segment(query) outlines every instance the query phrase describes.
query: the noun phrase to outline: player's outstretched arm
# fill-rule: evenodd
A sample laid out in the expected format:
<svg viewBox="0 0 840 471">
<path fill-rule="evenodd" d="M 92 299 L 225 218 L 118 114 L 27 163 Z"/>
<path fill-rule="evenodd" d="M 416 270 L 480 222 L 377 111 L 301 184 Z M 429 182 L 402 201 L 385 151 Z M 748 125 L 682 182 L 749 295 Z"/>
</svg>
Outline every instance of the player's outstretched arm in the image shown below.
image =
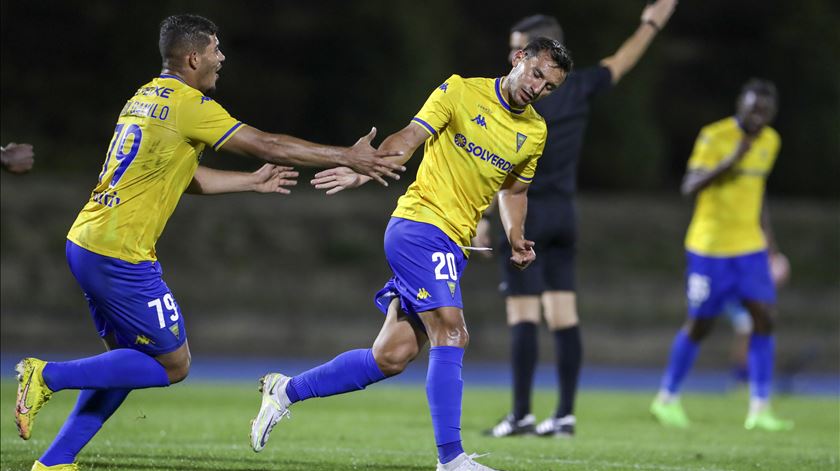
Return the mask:
<svg viewBox="0 0 840 471">
<path fill-rule="evenodd" d="M 380 146 L 379 150 L 398 154 L 387 158 L 393 162 L 401 166 L 411 157 L 416 150 L 429 136 L 418 124 L 410 124 L 401 130 L 387 137 Z M 339 167 L 322 171 L 316 174 L 310 183 L 318 189 L 327 190 L 326 195 L 331 195 L 346 189 L 356 188 L 370 181 L 370 177 L 362 175 L 346 167 Z"/>
<path fill-rule="evenodd" d="M 610 69 L 613 84 L 618 83 L 623 76 L 633 68 L 647 49 L 655 36 L 668 22 L 677 4 L 677 0 L 659 0 L 646 6 L 641 15 L 641 23 L 637 29 L 619 48 L 613 55 L 602 60 L 601 64 Z"/>
<path fill-rule="evenodd" d="M 32 144 L 23 144 L 10 143 L 4 147 L 0 147 L 0 161 L 2 161 L 2 167 L 10 172 L 19 174 L 29 172 L 34 164 L 34 154 Z"/>
<path fill-rule="evenodd" d="M 342 147 L 322 145 L 287 135 L 266 133 L 255 128 L 248 126 L 240 130 L 222 146 L 226 150 L 242 155 L 253 156 L 272 163 L 312 167 L 325 167 L 346 166 L 387 186 L 383 177 L 399 179 L 398 173 L 405 170 L 402 164 L 388 158 L 401 157 L 399 151 L 377 150 L 370 144 L 376 133 L 375 127 L 366 135 L 362 137 L 351 147 Z"/>
<path fill-rule="evenodd" d="M 273 193 L 290 194 L 288 187 L 296 185 L 298 174 L 293 168 L 271 164 L 266 164 L 254 172 L 239 172 L 218 170 L 202 166 L 198 167 L 191 182 L 187 188 L 186 193 L 205 195 L 244 192 Z"/>
<path fill-rule="evenodd" d="M 509 175 L 498 195 L 498 202 L 500 217 L 512 251 L 510 262 L 519 269 L 525 269 L 535 260 L 536 255 L 533 249 L 535 243 L 524 238 L 524 226 L 527 209 L 527 190 L 529 185 L 524 183 Z"/>
</svg>

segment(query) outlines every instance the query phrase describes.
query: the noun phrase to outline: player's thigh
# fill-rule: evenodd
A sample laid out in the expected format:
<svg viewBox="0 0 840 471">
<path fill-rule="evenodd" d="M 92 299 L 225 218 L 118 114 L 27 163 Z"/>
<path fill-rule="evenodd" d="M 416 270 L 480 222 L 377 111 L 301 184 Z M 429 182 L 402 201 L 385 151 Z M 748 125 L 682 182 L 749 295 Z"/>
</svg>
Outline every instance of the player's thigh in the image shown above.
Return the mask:
<svg viewBox="0 0 840 471">
<path fill-rule="evenodd" d="M 688 303 L 688 314 L 690 319 L 698 320 L 716 317 L 723 311 L 725 303 L 732 299 L 737 297 L 737 279 L 738 275 L 731 258 L 723 257 L 708 257 L 688 252 L 686 256 L 687 262 L 685 291 Z"/>
<path fill-rule="evenodd" d="M 427 341 L 427 336 L 416 317 L 408 315 L 400 309 L 400 301 L 394 297 L 391 302 L 383 325 L 373 344 L 373 356 L 381 370 L 387 375 L 399 373 L 411 361 L 417 356 Z"/>
<path fill-rule="evenodd" d="M 579 321 L 577 312 L 576 301 L 576 293 L 572 291 L 546 291 L 542 296 L 543 312 L 549 329 L 556 330 L 577 325 Z"/>
<path fill-rule="evenodd" d="M 525 322 L 538 324 L 540 320 L 541 303 L 539 295 L 519 295 L 517 296 L 509 296 L 505 298 L 505 302 L 507 317 L 507 321 L 508 325 L 513 325 Z"/>
<path fill-rule="evenodd" d="M 776 299 L 776 292 L 770 271 L 769 260 L 767 251 L 745 255 L 735 259 L 738 271 L 738 295 L 748 309 L 752 317 L 756 333 L 768 333 L 772 331 L 773 325 L 772 316 Z"/>
</svg>

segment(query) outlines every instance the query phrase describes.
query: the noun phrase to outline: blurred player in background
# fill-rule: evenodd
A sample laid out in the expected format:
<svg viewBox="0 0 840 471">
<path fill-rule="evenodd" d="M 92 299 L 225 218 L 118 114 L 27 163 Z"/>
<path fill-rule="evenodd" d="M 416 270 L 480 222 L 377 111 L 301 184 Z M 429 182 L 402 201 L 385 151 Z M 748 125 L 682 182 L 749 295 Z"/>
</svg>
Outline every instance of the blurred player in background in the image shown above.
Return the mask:
<svg viewBox="0 0 840 471">
<path fill-rule="evenodd" d="M 485 434 L 496 437 L 535 433 L 544 436 L 572 436 L 575 431 L 574 405 L 582 359 L 582 344 L 577 311 L 574 278 L 577 228 L 575 201 L 577 170 L 591 101 L 596 96 L 609 90 L 636 65 L 656 35 L 667 23 L 675 8 L 676 0 L 659 0 L 643 9 L 640 25 L 612 56 L 606 58 L 597 66 L 575 70 L 557 93 L 535 105 L 537 112 L 545 118 L 548 128 L 548 141 L 539 172 L 530 188 L 526 231 L 536 244 L 535 250 L 542 255 L 527 272 L 515 270 L 502 260 L 502 285 L 511 337 L 511 354 L 513 377 L 513 402 L 511 412 Z M 532 387 L 538 358 L 537 330 L 542 313 L 554 338 L 559 389 L 557 408 L 552 416 L 537 424 L 531 408 Z M 534 15 L 521 20 L 511 28 L 510 43 L 512 55 L 531 39 L 544 36 L 563 42 L 563 34 L 557 19 L 544 15 Z M 490 221 L 481 220 L 475 245 L 489 245 Z M 509 250 L 504 239 L 500 238 L 503 252 Z"/>
<path fill-rule="evenodd" d="M 4 147 L 0 147 L 0 162 L 2 162 L 2 168 L 12 173 L 20 174 L 25 173 L 31 170 L 34 164 L 34 153 L 32 144 L 22 144 L 10 143 Z"/>
<path fill-rule="evenodd" d="M 289 406 L 297 401 L 355 391 L 403 371 L 427 342 L 431 343 L 426 389 L 438 453 L 438 470 L 489 470 L 464 453 L 460 431 L 463 357 L 469 338 L 464 317 L 460 283 L 478 220 L 498 191 L 501 217 L 511 249 L 510 263 L 523 270 L 534 260 L 533 243 L 525 238 L 524 225 L 528 189 L 544 147 L 547 132 L 545 122 L 530 105 L 561 86 L 573 64 L 560 42 L 540 37 L 512 55 L 512 69 L 507 76 L 495 79 L 452 76 L 435 90 L 408 126 L 384 140 L 380 148 L 405 152 L 397 161 L 405 162 L 424 141 L 424 156 L 414 181 L 399 201 L 385 232 L 385 255 L 394 275 L 375 296 L 376 305 L 386 316 L 384 324 L 371 349 L 348 350 L 329 362 L 291 378 L 274 372 L 262 378 L 263 399 L 259 414 L 252 423 L 251 444 L 255 451 L 262 450 L 275 423 L 289 413 Z M 329 194 L 356 187 L 370 180 L 347 169 L 333 169 L 318 173 L 312 183 Z"/>
<path fill-rule="evenodd" d="M 749 362 L 750 405 L 745 423 L 746 429 L 789 430 L 794 423 L 776 418 L 770 407 L 770 400 L 775 346 L 772 316 L 776 295 L 770 269 L 770 255 L 779 253 L 770 228 L 768 212 L 764 199 L 766 179 L 771 171 L 780 147 L 780 136 L 770 125 L 777 111 L 777 93 L 774 84 L 765 80 L 753 79 L 745 84 L 738 99 L 735 116 L 705 126 L 697 139 L 682 186 L 683 195 L 697 195 L 693 217 L 686 234 L 688 321 L 675 337 L 660 391 L 650 407 L 651 412 L 663 425 L 684 428 L 689 426 L 690 422 L 679 401 L 679 388 L 695 360 L 700 342 L 711 330 L 715 317 L 721 313 L 727 301 L 738 300 L 749 310 L 753 323 L 748 352 Z"/>
<path fill-rule="evenodd" d="M 214 194 L 249 191 L 288 193 L 298 174 L 290 168 L 268 164 L 253 173 L 219 171 L 198 165 L 206 145 L 271 162 L 324 167 L 345 164 L 384 183 L 383 176 L 395 177 L 401 166 L 382 158 L 401 154 L 393 151 L 377 151 L 369 145 L 374 131 L 349 148 L 323 146 L 285 135 L 267 134 L 236 120 L 207 94 L 213 91 L 225 56 L 220 52 L 216 24 L 195 14 L 167 17 L 161 24 L 159 46 L 164 67 L 160 75 L 138 89 L 121 111 L 99 178 L 89 200 L 69 231 L 66 252 L 68 262 L 88 301 L 94 322 L 109 351 L 100 355 L 67 362 L 48 362 L 26 357 L 17 366 L 19 384 L 15 417 L 21 438 L 30 439 L 36 415 L 53 393 L 67 389 L 81 390 L 78 402 L 52 444 L 33 466 L 32 470 L 76 470 L 75 457 L 133 389 L 168 386 L 186 378 L 191 363 L 183 316 L 173 295 L 163 280 L 154 245 L 183 193 Z M 202 234 L 182 234 L 199 240 Z"/>
</svg>

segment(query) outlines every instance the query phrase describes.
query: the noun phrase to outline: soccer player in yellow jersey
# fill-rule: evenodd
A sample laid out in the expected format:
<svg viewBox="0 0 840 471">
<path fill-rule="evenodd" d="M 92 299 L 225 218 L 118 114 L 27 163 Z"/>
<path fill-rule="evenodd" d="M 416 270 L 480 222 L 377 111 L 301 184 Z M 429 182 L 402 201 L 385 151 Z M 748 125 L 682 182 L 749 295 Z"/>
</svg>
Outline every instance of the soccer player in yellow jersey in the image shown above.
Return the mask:
<svg viewBox="0 0 840 471">
<path fill-rule="evenodd" d="M 323 397 L 357 390 L 403 371 L 428 341 L 431 345 L 426 388 L 439 459 L 438 470 L 490 470 L 465 454 L 461 444 L 460 423 L 463 384 L 461 377 L 463 353 L 469 339 L 464 318 L 459 284 L 479 218 L 499 190 L 500 212 L 512 250 L 511 263 L 524 270 L 535 258 L 533 243 L 525 238 L 524 229 L 528 187 L 545 144 L 547 126 L 531 105 L 561 85 L 573 65 L 569 54 L 559 42 L 540 37 L 512 56 L 512 69 L 508 75 L 497 79 L 450 77 L 435 90 L 407 127 L 385 139 L 379 148 L 405 152 L 397 161 L 403 163 L 425 141 L 424 155 L 415 180 L 400 199 L 385 232 L 385 254 L 394 275 L 375 296 L 375 303 L 386 316 L 383 326 L 371 349 L 347 351 L 329 362 L 291 378 L 275 372 L 262 377 L 263 402 L 259 413 L 252 424 L 251 443 L 255 451 L 262 450 L 275 423 L 288 414 L 290 404 L 313 397 Z M 343 167 L 318 173 L 312 183 L 330 194 L 365 183 L 370 179 Z"/>
<path fill-rule="evenodd" d="M 206 145 L 276 163 L 323 167 L 346 165 L 383 183 L 383 176 L 396 178 L 403 165 L 383 158 L 401 155 L 399 151 L 376 150 L 369 145 L 375 130 L 349 148 L 323 146 L 285 135 L 264 133 L 235 119 L 207 94 L 214 90 L 223 61 L 215 24 L 194 14 L 167 17 L 161 24 L 159 45 L 163 63 L 163 73 L 138 89 L 123 107 L 92 195 L 69 231 L 66 252 L 70 268 L 85 293 L 97 329 L 108 351 L 98 356 L 66 362 L 48 362 L 28 357 L 17 365 L 19 384 L 15 418 L 21 438 L 29 440 L 35 415 L 54 392 L 66 389 L 81 389 L 78 402 L 51 446 L 33 466 L 33 470 L 75 470 L 75 457 L 133 389 L 168 386 L 186 378 L 191 363 L 182 312 L 162 277 L 154 245 L 183 193 L 212 194 L 248 191 L 287 193 L 298 174 L 290 168 L 270 164 L 251 174 L 213 170 L 199 165 Z"/>
<path fill-rule="evenodd" d="M 750 405 L 745 425 L 746 429 L 787 430 L 793 427 L 792 422 L 779 419 L 771 412 L 769 401 L 774 360 L 774 341 L 771 314 L 775 300 L 775 290 L 770 271 L 768 252 L 777 253 L 769 225 L 764 201 L 765 183 L 780 148 L 779 134 L 769 126 L 776 113 L 777 97 L 775 86 L 771 82 L 755 79 L 746 83 L 738 99 L 736 115 L 711 124 L 702 129 L 695 145 L 682 186 L 683 195 L 697 195 L 694 212 L 685 240 L 688 264 L 686 286 L 689 319 L 674 339 L 669 361 L 659 393 L 651 406 L 651 412 L 663 425 L 684 428 L 690 424 L 678 398 L 679 387 L 690 369 L 699 350 L 699 343 L 710 331 L 715 317 L 722 312 L 725 303 L 734 299 L 745 304 L 752 318 L 753 325 L 748 354 L 749 361 Z"/>
</svg>

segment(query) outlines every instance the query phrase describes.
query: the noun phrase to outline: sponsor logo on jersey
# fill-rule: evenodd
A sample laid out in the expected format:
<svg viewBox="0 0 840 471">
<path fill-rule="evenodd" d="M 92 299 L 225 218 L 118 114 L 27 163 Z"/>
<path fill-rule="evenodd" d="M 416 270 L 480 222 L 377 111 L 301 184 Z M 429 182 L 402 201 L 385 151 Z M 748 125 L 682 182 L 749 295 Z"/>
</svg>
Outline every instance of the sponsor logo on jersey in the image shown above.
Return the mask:
<svg viewBox="0 0 840 471">
<path fill-rule="evenodd" d="M 135 344 L 140 345 L 146 345 L 153 344 L 156 343 L 144 335 L 140 334 L 138 334 L 135 341 Z"/>
<path fill-rule="evenodd" d="M 444 82 L 446 83 L 441 84 L 438 88 L 444 92 L 444 93 L 447 91 L 448 87 L 448 82 Z"/>
<path fill-rule="evenodd" d="M 427 299 L 431 297 L 430 293 L 424 288 L 420 288 L 416 296 L 417 300 L 423 300 Z"/>
<path fill-rule="evenodd" d="M 459 133 L 454 136 L 454 144 L 458 147 L 464 149 L 468 154 L 481 160 L 493 166 L 498 168 L 504 172 L 509 172 L 514 168 L 514 164 L 504 159 L 495 153 L 478 145 L 473 142 L 469 141 L 467 137 Z"/>
</svg>

